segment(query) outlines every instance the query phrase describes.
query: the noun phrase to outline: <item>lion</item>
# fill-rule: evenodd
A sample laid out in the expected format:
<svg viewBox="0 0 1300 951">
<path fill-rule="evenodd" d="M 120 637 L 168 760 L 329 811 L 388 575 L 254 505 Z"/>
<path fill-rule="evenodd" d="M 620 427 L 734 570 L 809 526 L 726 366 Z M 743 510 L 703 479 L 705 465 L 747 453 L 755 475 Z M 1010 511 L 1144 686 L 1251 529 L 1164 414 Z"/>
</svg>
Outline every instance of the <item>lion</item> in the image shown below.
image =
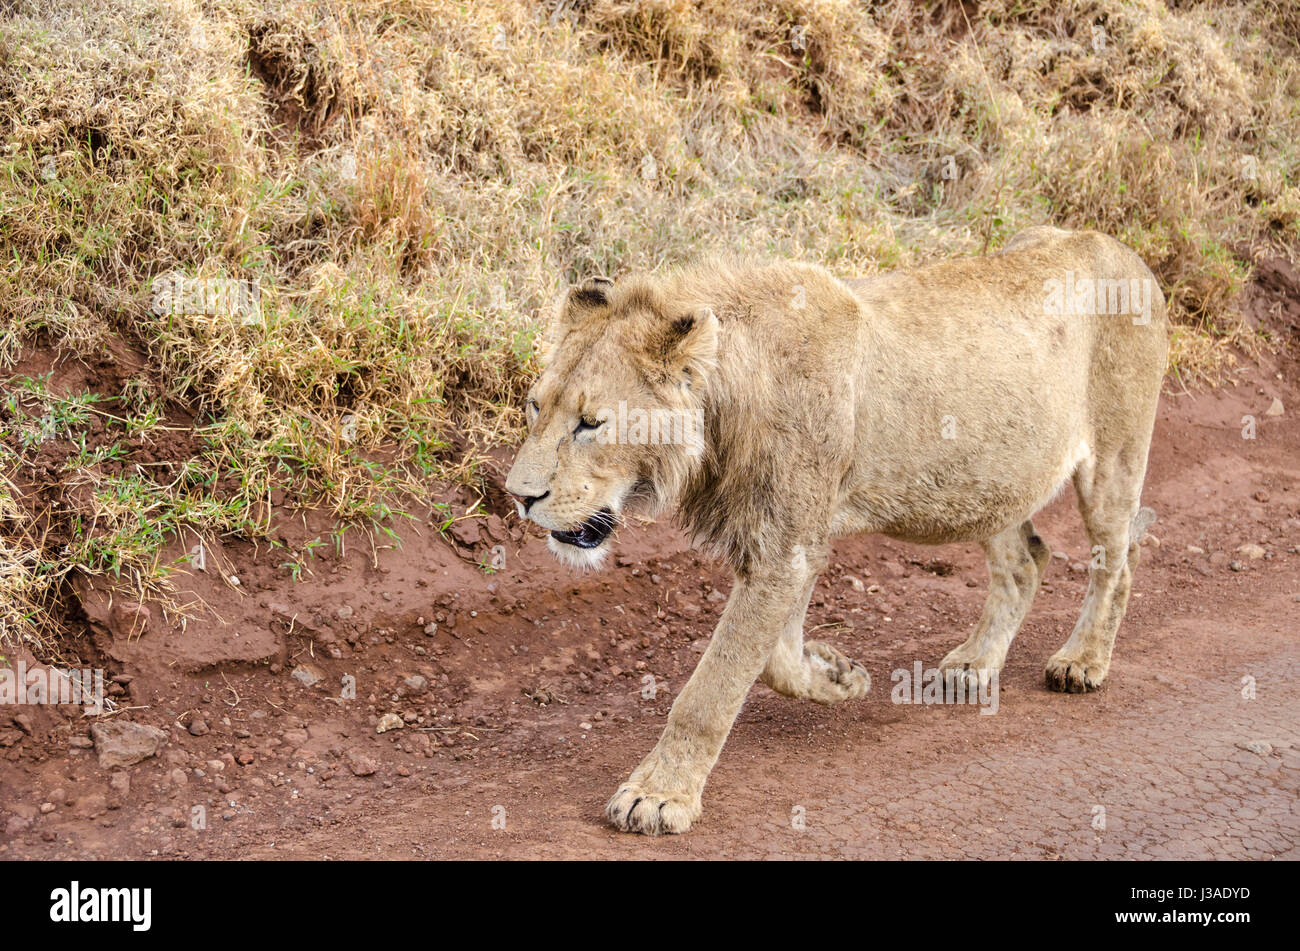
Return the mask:
<svg viewBox="0 0 1300 951">
<path fill-rule="evenodd" d="M 1092 551 L 1087 591 L 1074 631 L 1045 665 L 1048 688 L 1069 692 L 1095 691 L 1106 678 L 1151 510 L 1138 507 L 1169 344 L 1164 296 L 1140 256 L 1109 236 L 1043 226 L 1020 233 L 992 255 L 946 261 L 866 279 L 841 280 L 815 264 L 708 261 L 665 274 L 591 279 L 571 289 L 559 306 L 543 368 L 526 401 L 528 433 L 506 482 L 522 517 L 548 530 L 550 550 L 573 567 L 598 568 L 622 520 L 674 510 L 694 542 L 728 564 L 736 579 L 710 643 L 675 702 L 659 741 L 608 801 L 606 816 L 618 829 L 649 834 L 683 833 L 699 818 L 704 784 L 755 679 L 785 695 L 831 705 L 866 695 L 869 672 L 827 642 L 803 640 L 804 615 L 833 537 L 870 532 L 925 545 L 977 541 L 985 552 L 990 583 L 984 610 L 969 637 L 939 662 L 944 675 L 962 683 L 984 681 L 1001 667 L 1039 587 L 1051 554 L 1031 518 L 1072 481 Z"/>
</svg>

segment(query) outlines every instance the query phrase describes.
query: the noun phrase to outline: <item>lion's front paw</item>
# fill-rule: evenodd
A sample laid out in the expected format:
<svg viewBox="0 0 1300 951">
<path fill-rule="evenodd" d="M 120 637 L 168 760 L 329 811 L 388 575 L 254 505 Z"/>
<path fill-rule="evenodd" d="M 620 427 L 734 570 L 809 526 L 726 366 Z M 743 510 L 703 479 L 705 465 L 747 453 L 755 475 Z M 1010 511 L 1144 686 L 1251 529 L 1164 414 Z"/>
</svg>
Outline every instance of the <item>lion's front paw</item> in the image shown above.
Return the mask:
<svg viewBox="0 0 1300 951">
<path fill-rule="evenodd" d="M 1049 689 L 1060 692 L 1081 693 L 1098 689 L 1105 679 L 1109 665 L 1087 657 L 1079 657 L 1059 652 L 1050 658 L 1046 666 L 1046 684 Z"/>
<path fill-rule="evenodd" d="M 621 786 L 606 805 L 606 816 L 613 825 L 622 831 L 636 832 L 649 835 L 676 834 L 686 832 L 702 811 L 699 795 L 655 791 L 639 783 L 629 781 Z"/>
<path fill-rule="evenodd" d="M 829 704 L 857 698 L 865 695 L 870 691 L 871 679 L 865 668 L 830 645 L 817 641 L 809 641 L 803 647 L 808 660 L 813 682 L 810 686 L 811 698 L 819 702 Z"/>
<path fill-rule="evenodd" d="M 988 691 L 991 683 L 1002 667 L 1003 658 L 970 654 L 964 645 L 948 653 L 939 664 L 945 685 L 951 681 L 955 688 L 964 688 L 967 693 L 978 690 Z"/>
</svg>

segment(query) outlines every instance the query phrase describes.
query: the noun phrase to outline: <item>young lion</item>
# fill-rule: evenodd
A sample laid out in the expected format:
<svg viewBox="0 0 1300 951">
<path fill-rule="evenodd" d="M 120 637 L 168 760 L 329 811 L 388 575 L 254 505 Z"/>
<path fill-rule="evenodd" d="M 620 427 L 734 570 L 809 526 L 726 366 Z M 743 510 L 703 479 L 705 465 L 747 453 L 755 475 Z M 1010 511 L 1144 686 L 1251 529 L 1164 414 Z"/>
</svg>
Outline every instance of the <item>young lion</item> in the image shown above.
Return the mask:
<svg viewBox="0 0 1300 951">
<path fill-rule="evenodd" d="M 522 515 L 551 531 L 548 546 L 570 565 L 599 566 L 613 528 L 627 513 L 655 514 L 675 505 L 684 528 L 734 569 L 735 583 L 709 647 L 675 702 L 660 741 L 607 803 L 607 817 L 620 829 L 652 834 L 685 832 L 700 814 L 702 788 L 755 678 L 786 695 L 832 705 L 868 692 L 867 671 L 824 642 L 803 642 L 804 613 L 833 536 L 868 532 L 919 543 L 980 542 L 986 553 L 991 590 L 971 636 L 940 662 L 947 675 L 974 683 L 1000 668 L 1038 588 L 1050 554 L 1030 518 L 1072 479 L 1093 553 L 1082 611 L 1068 641 L 1046 663 L 1047 686 L 1068 693 L 1096 689 L 1105 678 L 1138 558 L 1138 542 L 1153 513 L 1138 505 L 1167 351 L 1165 303 L 1154 277 L 1136 254 L 1107 236 L 1040 227 L 1016 235 L 1000 253 L 847 282 L 809 264 L 702 265 L 662 278 L 594 279 L 570 291 L 559 312 L 553 348 L 527 402 L 529 434 L 506 481 Z"/>
</svg>

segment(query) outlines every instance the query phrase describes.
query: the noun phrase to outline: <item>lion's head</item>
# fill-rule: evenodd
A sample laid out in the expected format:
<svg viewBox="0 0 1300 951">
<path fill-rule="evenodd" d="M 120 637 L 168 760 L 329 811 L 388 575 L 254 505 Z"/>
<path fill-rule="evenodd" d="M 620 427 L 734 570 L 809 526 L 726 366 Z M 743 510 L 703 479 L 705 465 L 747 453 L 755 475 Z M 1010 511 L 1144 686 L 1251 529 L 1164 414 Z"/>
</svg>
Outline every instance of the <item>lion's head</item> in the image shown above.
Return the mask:
<svg viewBox="0 0 1300 951">
<path fill-rule="evenodd" d="M 674 500 L 705 449 L 704 406 L 709 374 L 715 363 L 718 343 L 718 320 L 706 305 L 672 302 L 647 277 L 614 282 L 595 278 L 569 291 L 557 311 L 552 345 L 526 403 L 528 435 L 505 482 L 508 491 L 516 498 L 520 515 L 551 531 L 547 546 L 562 560 L 579 567 L 599 567 L 612 532 L 624 515 L 654 515 Z"/>
</svg>

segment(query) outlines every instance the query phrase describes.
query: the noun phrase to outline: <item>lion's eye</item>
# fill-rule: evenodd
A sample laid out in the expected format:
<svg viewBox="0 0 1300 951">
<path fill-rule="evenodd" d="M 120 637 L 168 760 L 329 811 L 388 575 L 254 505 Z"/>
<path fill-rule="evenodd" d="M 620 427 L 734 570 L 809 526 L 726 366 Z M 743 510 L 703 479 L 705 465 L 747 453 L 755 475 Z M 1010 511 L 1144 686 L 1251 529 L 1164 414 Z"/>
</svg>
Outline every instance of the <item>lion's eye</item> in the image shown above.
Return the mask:
<svg viewBox="0 0 1300 951">
<path fill-rule="evenodd" d="M 603 421 L 589 416 L 582 416 L 574 430 L 575 435 L 584 432 L 596 430 L 603 424 Z"/>
<path fill-rule="evenodd" d="M 531 425 L 535 422 L 539 414 L 540 409 L 536 400 L 530 399 L 526 405 L 526 413 L 528 424 Z"/>
</svg>

